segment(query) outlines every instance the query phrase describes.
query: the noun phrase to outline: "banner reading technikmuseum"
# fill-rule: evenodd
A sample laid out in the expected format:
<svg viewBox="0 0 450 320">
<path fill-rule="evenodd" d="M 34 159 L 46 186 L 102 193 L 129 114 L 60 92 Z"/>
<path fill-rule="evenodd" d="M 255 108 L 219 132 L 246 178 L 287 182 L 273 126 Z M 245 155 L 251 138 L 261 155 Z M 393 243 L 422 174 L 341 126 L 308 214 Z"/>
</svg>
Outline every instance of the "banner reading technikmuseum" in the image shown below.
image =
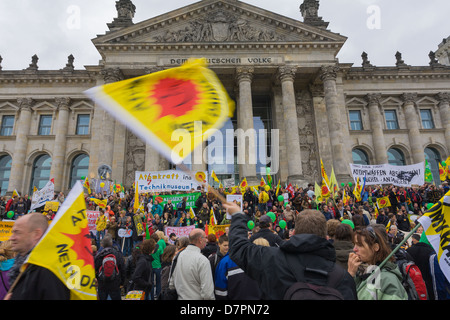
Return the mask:
<svg viewBox="0 0 450 320">
<path fill-rule="evenodd" d="M 156 171 L 152 172 L 148 171 L 136 171 L 135 176 L 135 182 L 138 183 L 138 192 L 141 193 L 160 192 L 165 191 L 191 191 L 192 189 L 196 190 L 204 184 L 208 185 L 207 179 L 208 175 L 206 171 L 200 171 L 195 173 L 195 179 L 188 174 L 178 170 L 167 170 L 165 171 Z"/>
<path fill-rule="evenodd" d="M 374 165 L 366 165 L 350 164 L 351 173 L 355 181 L 359 178 L 361 182 L 365 180 L 365 185 L 372 185 L 391 184 L 404 187 L 410 187 L 413 185 L 424 185 L 424 162 L 416 164 L 403 166 L 396 166 L 388 164 Z"/>
</svg>

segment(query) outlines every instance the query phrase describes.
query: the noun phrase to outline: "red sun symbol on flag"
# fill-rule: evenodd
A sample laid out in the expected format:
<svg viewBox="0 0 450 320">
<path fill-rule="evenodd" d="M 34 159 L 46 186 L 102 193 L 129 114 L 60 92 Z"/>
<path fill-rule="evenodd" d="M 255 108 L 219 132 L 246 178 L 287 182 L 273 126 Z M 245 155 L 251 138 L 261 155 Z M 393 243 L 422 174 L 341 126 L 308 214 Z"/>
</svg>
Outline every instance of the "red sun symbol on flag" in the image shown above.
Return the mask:
<svg viewBox="0 0 450 320">
<path fill-rule="evenodd" d="M 170 78 L 166 78 L 160 80 L 155 86 L 152 96 L 157 100 L 157 102 L 162 108 L 159 118 L 162 118 L 169 115 L 173 115 L 175 117 L 179 117 L 184 115 L 193 109 L 199 99 L 199 93 L 194 83 L 190 80 Z"/>
<path fill-rule="evenodd" d="M 323 186 L 322 189 L 322 194 L 328 194 L 329 192 L 329 190 L 327 186 Z"/>
<path fill-rule="evenodd" d="M 91 248 L 91 242 L 89 236 L 89 229 L 87 224 L 86 227 L 81 229 L 78 234 L 70 234 L 62 233 L 69 238 L 74 242 L 71 248 L 77 255 L 77 260 L 83 260 L 83 267 L 86 265 L 90 265 L 94 268 L 93 254 Z"/>
<path fill-rule="evenodd" d="M 382 199 L 381 201 L 380 199 L 380 204 L 383 205 L 387 204 L 386 203 L 386 200 Z"/>
</svg>

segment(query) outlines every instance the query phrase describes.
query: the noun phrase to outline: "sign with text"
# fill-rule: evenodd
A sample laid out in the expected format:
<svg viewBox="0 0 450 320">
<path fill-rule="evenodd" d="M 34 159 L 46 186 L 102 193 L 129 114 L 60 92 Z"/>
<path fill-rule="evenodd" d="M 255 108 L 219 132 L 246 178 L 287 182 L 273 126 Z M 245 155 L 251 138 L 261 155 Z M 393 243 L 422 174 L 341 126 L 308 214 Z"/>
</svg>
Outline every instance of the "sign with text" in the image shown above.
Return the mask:
<svg viewBox="0 0 450 320">
<path fill-rule="evenodd" d="M 4 221 L 0 221 L 0 242 L 7 241 L 11 236 L 12 232 L 12 228 L 15 222 L 14 220 L 9 221 L 3 220 Z"/>
<path fill-rule="evenodd" d="M 390 184 L 403 187 L 410 187 L 413 185 L 422 185 L 425 183 L 424 178 L 424 163 L 422 162 L 417 164 L 402 166 L 396 166 L 388 164 L 374 165 L 366 165 L 350 164 L 351 173 L 356 183 L 357 179 L 360 179 L 362 185 L 365 177 L 365 185 L 375 185 Z"/>
<path fill-rule="evenodd" d="M 200 196 L 202 194 L 199 192 L 195 192 L 191 193 L 182 194 L 170 195 L 157 195 L 153 196 L 153 200 L 158 200 L 158 202 L 163 208 L 168 202 L 168 200 L 170 200 L 174 207 L 174 211 L 176 209 L 176 205 L 183 200 L 184 196 L 186 199 L 186 208 L 193 207 L 191 208 L 196 208 L 196 207 L 195 203 Z"/>
<path fill-rule="evenodd" d="M 192 189 L 196 190 L 204 184 L 208 185 L 207 178 L 208 176 L 207 171 L 200 171 L 195 173 L 195 178 L 179 170 L 167 170 L 165 171 L 136 171 L 135 176 L 135 180 L 138 185 L 138 192 L 141 193 L 160 192 L 167 191 L 191 191 Z"/>
</svg>

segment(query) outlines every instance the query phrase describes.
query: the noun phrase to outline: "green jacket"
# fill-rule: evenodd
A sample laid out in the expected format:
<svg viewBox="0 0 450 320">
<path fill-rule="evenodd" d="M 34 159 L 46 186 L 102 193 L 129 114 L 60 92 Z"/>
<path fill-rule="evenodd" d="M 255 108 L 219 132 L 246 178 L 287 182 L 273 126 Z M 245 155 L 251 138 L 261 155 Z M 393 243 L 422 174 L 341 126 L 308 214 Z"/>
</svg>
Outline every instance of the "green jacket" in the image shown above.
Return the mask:
<svg viewBox="0 0 450 320">
<path fill-rule="evenodd" d="M 371 276 L 367 274 L 362 275 L 358 273 L 355 278 L 354 277 L 357 289 L 358 300 L 408 300 L 407 294 L 402 284 L 402 276 L 396 264 L 390 261 L 385 264 L 380 273 L 379 270 L 372 271 Z"/>
</svg>

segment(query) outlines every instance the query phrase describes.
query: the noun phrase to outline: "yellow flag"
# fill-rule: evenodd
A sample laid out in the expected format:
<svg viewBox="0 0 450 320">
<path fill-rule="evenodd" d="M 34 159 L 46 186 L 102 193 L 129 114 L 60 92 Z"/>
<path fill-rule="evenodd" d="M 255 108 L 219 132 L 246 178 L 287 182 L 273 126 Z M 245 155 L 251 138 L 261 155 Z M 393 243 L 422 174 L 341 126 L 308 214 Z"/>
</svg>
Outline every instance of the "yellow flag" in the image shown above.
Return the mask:
<svg viewBox="0 0 450 320">
<path fill-rule="evenodd" d="M 361 196 L 362 186 L 361 187 L 359 176 L 357 179 L 356 185 L 353 191 L 354 196 L 355 194 L 356 202 L 360 202 L 362 200 Z"/>
<path fill-rule="evenodd" d="M 138 185 L 137 181 L 136 180 L 135 187 L 135 191 L 134 208 L 134 212 L 136 213 L 139 208 L 140 204 L 139 198 Z"/>
<path fill-rule="evenodd" d="M 447 177 L 447 167 L 443 167 L 439 161 L 438 166 L 439 164 L 439 169 L 440 181 L 445 181 Z"/>
<path fill-rule="evenodd" d="M 88 218 L 86 214 L 86 207 L 83 189 L 81 182 L 77 182 L 72 189 L 66 200 L 62 205 L 46 232 L 27 258 L 22 268 L 24 269 L 27 264 L 34 264 L 45 268 L 49 270 L 70 289 L 71 300 L 97 300 L 97 294 L 95 284 L 95 275 L 94 262 L 89 234 Z"/>
<path fill-rule="evenodd" d="M 447 167 L 447 177 L 450 181 L 450 155 L 446 160 L 445 162 Z"/>
<path fill-rule="evenodd" d="M 220 182 L 217 176 L 214 171 L 215 170 L 213 170 L 212 169 L 211 176 L 216 182 L 220 184 Z"/>
<path fill-rule="evenodd" d="M 276 191 L 275 194 L 277 197 L 281 186 L 281 180 L 280 178 L 276 187 Z"/>
<path fill-rule="evenodd" d="M 330 182 L 329 186 L 331 193 L 333 196 L 334 197 L 337 193 L 339 189 L 337 180 L 335 175 L 334 168 L 332 168 L 332 171 L 330 177 Z"/>
<path fill-rule="evenodd" d="M 418 219 L 418 221 L 423 227 L 427 239 L 436 252 L 439 264 L 443 273 L 450 282 L 450 261 L 449 263 L 450 250 L 450 190 L 438 202 L 425 212 L 423 216 Z"/>
<path fill-rule="evenodd" d="M 320 186 L 316 183 L 318 182 L 315 182 L 315 186 L 314 191 L 316 197 L 316 201 L 319 202 L 323 201 L 322 200 L 322 192 Z"/>
<path fill-rule="evenodd" d="M 85 187 L 87 190 L 89 195 L 90 194 L 91 194 L 90 184 L 88 178 L 89 177 L 86 177 L 84 182 L 83 187 Z"/>
<path fill-rule="evenodd" d="M 213 226 L 217 225 L 217 223 L 216 218 L 214 213 L 213 208 L 211 208 L 210 213 L 210 225 Z"/>
<path fill-rule="evenodd" d="M 390 201 L 388 196 L 384 196 L 386 197 L 378 198 L 376 199 L 378 208 L 380 209 L 386 207 L 390 207 L 391 205 Z"/>
<path fill-rule="evenodd" d="M 95 198 L 90 198 L 91 202 L 92 201 L 101 208 L 106 208 L 107 204 L 107 199 L 102 200 Z"/>
<path fill-rule="evenodd" d="M 207 67 L 206 59 L 195 59 L 187 62 L 181 66 L 134 78 L 97 87 L 88 90 L 84 93 L 123 123 L 142 139 L 151 145 L 174 164 L 179 164 L 195 149 L 217 129 L 221 128 L 228 119 L 233 116 L 235 105 L 215 73 Z"/>
<path fill-rule="evenodd" d="M 12 199 L 13 198 L 16 196 L 20 197 L 20 196 L 17 190 L 15 188 L 12 195 Z"/>
<path fill-rule="evenodd" d="M 322 177 L 325 181 L 325 182 L 328 187 L 330 186 L 330 182 L 326 173 L 323 163 L 322 158 L 321 161 L 321 171 Z"/>
<path fill-rule="evenodd" d="M 192 207 L 190 207 L 190 217 L 192 220 L 195 216 L 195 215 L 194 211 Z"/>
</svg>

